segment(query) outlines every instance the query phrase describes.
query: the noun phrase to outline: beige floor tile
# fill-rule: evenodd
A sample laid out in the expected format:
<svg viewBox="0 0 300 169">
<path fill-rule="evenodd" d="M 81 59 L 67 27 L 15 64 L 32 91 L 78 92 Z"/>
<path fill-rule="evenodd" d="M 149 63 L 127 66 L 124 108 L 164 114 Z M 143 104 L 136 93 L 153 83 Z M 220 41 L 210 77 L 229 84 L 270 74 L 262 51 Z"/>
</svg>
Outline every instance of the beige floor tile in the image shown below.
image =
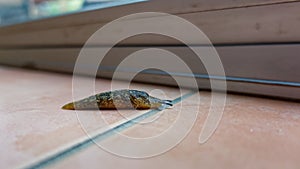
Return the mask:
<svg viewBox="0 0 300 169">
<path fill-rule="evenodd" d="M 133 159 L 120 157 L 107 152 L 103 150 L 96 145 L 91 146 L 54 163 L 47 167 L 56 169 L 65 168 L 131 168 L 215 168 L 299 168 L 300 164 L 299 158 L 300 146 L 300 104 L 291 102 L 244 96 L 232 95 L 228 95 L 224 114 L 220 124 L 213 136 L 206 143 L 202 144 L 198 143 L 199 134 L 206 118 L 210 102 L 210 92 L 200 92 L 201 102 L 200 113 L 192 130 L 184 140 L 174 148 L 164 154 L 150 158 L 142 159 Z M 161 129 L 172 123 L 177 110 L 176 106 L 172 109 L 165 110 L 166 119 L 164 116 L 151 126 L 145 127 L 135 126 L 123 131 L 122 134 L 130 136 L 137 136 L 150 137 L 146 134 L 156 134 L 162 131 Z M 190 113 L 194 103 L 193 96 L 183 101 L 184 107 L 183 113 Z M 116 142 L 120 144 L 119 146 L 126 146 L 114 135 L 104 140 L 103 142 Z M 159 145 L 149 145 L 149 150 L 154 147 Z M 134 151 L 138 151 L 133 147 L 126 147 Z M 169 119 L 170 121 L 164 120 Z"/>
<path fill-rule="evenodd" d="M 61 106 L 72 100 L 72 76 L 68 75 L 35 71 L 11 68 L 7 67 L 0 67 L 1 80 L 0 89 L 1 94 L 0 101 L 0 143 L 1 147 L 0 156 L 0 164 L 1 168 L 10 168 L 20 166 L 32 161 L 36 160 L 40 157 L 48 153 L 56 150 L 70 143 L 79 138 L 87 137 L 74 111 L 61 110 Z M 133 115 L 132 111 L 122 111 L 121 115 L 115 111 L 101 111 L 102 114 L 97 111 L 79 111 L 80 121 L 88 122 L 84 126 L 87 131 L 94 131 L 107 125 L 101 123 L 102 117 L 110 124 L 123 120 L 125 115 L 127 117 Z M 179 91 L 174 88 L 140 84 L 132 84 L 130 88 L 138 89 L 142 89 L 150 92 L 153 89 L 159 89 L 165 92 L 166 97 L 159 93 L 153 93 L 158 97 L 165 97 L 169 99 L 174 99 L 180 95 Z M 99 92 L 109 90 L 111 82 L 108 80 L 102 80 L 98 79 L 96 82 L 96 91 Z M 117 88 L 124 88 L 125 82 L 117 82 Z M 140 113 L 146 111 L 138 111 Z"/>
</svg>

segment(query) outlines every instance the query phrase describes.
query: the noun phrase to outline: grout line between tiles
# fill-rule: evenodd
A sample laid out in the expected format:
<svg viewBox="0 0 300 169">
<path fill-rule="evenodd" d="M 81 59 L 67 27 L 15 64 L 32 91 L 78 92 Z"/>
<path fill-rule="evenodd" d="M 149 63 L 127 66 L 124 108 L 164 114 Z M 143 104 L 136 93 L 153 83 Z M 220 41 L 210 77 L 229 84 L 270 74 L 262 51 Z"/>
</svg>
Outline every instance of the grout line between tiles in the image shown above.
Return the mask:
<svg viewBox="0 0 300 169">
<path fill-rule="evenodd" d="M 100 129 L 90 134 L 85 137 L 80 138 L 74 141 L 44 155 L 34 159 L 34 160 L 19 167 L 17 168 L 32 169 L 43 168 L 61 160 L 89 146 L 94 143 L 94 140 L 98 140 L 96 141 L 102 140 L 106 138 L 126 129 L 134 125 L 138 122 L 152 116 L 161 111 L 165 109 L 164 107 L 163 109 L 159 110 L 160 109 L 155 109 L 148 111 L 145 113 L 139 113 L 128 118 L 129 119 L 124 119 L 120 121 L 106 127 Z M 188 93 L 173 100 L 173 104 L 176 104 L 189 97 L 197 93 L 199 91 L 192 91 Z"/>
</svg>

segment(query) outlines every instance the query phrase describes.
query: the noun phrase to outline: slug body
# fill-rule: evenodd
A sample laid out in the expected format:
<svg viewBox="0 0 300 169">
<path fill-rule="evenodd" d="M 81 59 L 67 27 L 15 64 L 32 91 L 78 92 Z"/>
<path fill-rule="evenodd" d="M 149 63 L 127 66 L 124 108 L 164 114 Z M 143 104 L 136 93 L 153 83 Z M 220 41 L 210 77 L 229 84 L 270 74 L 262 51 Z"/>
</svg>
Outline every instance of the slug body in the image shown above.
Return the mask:
<svg viewBox="0 0 300 169">
<path fill-rule="evenodd" d="M 81 100 L 69 103 L 63 106 L 62 109 L 73 110 L 102 109 L 150 109 L 155 108 L 153 109 L 159 108 L 162 106 L 172 106 L 172 101 L 168 100 L 163 100 L 151 96 L 147 93 L 143 91 L 133 90 L 129 90 L 123 89 L 125 90 L 118 90 L 101 93 L 85 98 Z"/>
</svg>

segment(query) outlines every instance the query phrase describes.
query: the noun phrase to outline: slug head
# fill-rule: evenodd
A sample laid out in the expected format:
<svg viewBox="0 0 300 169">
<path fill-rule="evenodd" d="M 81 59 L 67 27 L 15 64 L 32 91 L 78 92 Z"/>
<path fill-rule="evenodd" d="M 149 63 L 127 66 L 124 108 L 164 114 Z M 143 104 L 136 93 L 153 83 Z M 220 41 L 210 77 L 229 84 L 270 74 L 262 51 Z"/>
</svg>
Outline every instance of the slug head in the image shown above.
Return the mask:
<svg viewBox="0 0 300 169">
<path fill-rule="evenodd" d="M 145 92 L 136 90 L 130 90 L 130 100 L 132 104 L 135 109 L 147 109 L 151 108 L 151 105 L 149 99 L 150 96 Z"/>
<path fill-rule="evenodd" d="M 134 107 L 134 108 L 138 109 L 142 109 L 159 108 L 162 106 L 173 106 L 172 101 L 168 100 L 162 100 L 158 98 L 153 97 L 146 93 L 146 92 L 134 90 L 131 90 L 130 93 L 130 99 Z"/>
</svg>

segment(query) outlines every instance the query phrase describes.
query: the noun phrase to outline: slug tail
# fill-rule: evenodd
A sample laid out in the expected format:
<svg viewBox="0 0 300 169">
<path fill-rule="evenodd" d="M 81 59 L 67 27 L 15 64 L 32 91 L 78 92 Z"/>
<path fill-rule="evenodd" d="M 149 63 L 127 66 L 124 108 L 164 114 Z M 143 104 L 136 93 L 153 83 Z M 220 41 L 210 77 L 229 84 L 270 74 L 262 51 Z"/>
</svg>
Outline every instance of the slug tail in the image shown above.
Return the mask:
<svg viewBox="0 0 300 169">
<path fill-rule="evenodd" d="M 62 109 L 69 110 L 75 110 L 75 108 L 74 103 L 69 103 L 67 104 L 63 106 L 62 105 Z"/>
</svg>

